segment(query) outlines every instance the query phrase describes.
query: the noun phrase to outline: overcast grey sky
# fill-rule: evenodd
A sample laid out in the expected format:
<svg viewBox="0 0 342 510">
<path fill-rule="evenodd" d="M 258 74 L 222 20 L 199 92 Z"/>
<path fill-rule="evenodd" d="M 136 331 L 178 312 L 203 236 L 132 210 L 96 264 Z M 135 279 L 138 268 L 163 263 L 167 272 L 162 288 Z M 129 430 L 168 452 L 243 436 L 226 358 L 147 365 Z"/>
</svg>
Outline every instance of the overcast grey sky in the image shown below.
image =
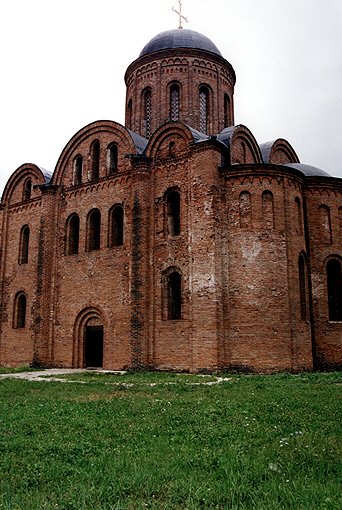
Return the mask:
<svg viewBox="0 0 342 510">
<path fill-rule="evenodd" d="M 60 153 L 71 137 L 86 124 L 99 119 L 109 119 L 123 123 L 125 96 L 124 73 L 129 64 L 137 58 L 143 46 L 158 32 L 179 26 L 171 7 L 179 3 L 175 0 L 0 0 L 0 61 L 1 69 L 0 92 L 0 190 L 14 170 L 23 163 L 31 162 L 53 171 Z M 342 177 L 342 0 L 183 0 L 184 14 L 190 19 L 186 27 L 200 32 L 212 39 L 223 55 L 234 67 L 237 77 L 235 92 L 235 123 L 247 125 L 259 143 L 282 137 L 291 143 L 302 162 L 323 168 L 333 175 Z"/>
</svg>

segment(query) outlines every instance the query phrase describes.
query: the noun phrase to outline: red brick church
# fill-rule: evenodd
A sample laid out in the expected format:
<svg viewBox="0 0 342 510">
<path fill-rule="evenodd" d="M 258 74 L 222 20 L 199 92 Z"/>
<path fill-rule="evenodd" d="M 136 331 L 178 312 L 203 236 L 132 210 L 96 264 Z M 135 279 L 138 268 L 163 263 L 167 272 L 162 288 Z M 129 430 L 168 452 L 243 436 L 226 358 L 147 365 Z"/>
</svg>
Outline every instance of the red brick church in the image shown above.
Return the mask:
<svg viewBox="0 0 342 510">
<path fill-rule="evenodd" d="M 0 365 L 35 364 L 62 367 L 147 368 L 195 371 L 221 369 L 254 371 L 301 370 L 337 368 L 342 366 L 342 181 L 315 167 L 301 164 L 295 151 L 284 138 L 259 144 L 246 126 L 234 122 L 234 69 L 211 40 L 193 30 L 179 29 L 159 33 L 142 50 L 138 58 L 129 65 L 124 78 L 127 86 L 125 126 L 110 120 L 97 121 L 80 129 L 65 146 L 52 174 L 33 164 L 23 164 L 12 175 L 5 186 L 0 207 L 1 223 L 1 284 Z"/>
</svg>

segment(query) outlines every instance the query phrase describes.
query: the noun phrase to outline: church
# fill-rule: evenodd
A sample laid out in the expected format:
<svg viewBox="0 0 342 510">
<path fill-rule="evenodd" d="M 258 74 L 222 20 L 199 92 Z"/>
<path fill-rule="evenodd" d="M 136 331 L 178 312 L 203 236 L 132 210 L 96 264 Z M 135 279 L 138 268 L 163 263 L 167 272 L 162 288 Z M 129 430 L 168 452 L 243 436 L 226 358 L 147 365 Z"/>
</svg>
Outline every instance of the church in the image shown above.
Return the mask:
<svg viewBox="0 0 342 510">
<path fill-rule="evenodd" d="M 342 181 L 315 167 L 301 163 L 293 147 L 283 138 L 260 144 L 246 126 L 234 123 L 235 70 L 209 38 L 195 31 L 181 28 L 162 32 L 149 41 L 126 70 L 125 126 L 110 120 L 98 120 L 80 129 L 64 147 L 52 173 L 32 164 L 23 164 L 11 175 L 5 187 L 0 206 L 0 265 L 1 271 L 0 366 L 102 367 L 106 369 L 142 369 L 198 372 L 218 370 L 265 372 L 342 368 Z"/>
</svg>

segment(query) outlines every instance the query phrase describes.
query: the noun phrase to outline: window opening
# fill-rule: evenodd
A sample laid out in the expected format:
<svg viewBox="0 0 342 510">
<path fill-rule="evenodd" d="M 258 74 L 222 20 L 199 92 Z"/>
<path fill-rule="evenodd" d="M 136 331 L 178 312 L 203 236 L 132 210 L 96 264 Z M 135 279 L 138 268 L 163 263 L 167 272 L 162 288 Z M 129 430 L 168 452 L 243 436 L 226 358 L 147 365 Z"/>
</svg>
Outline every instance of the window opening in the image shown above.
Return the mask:
<svg viewBox="0 0 342 510">
<path fill-rule="evenodd" d="M 100 144 L 98 140 L 97 140 L 93 143 L 92 148 L 92 169 L 91 180 L 95 180 L 99 179 L 100 158 Z"/>
<path fill-rule="evenodd" d="M 124 215 L 123 206 L 117 205 L 111 210 L 110 225 L 111 229 L 110 236 L 110 247 L 117 246 L 123 246 L 124 226 Z"/>
<path fill-rule="evenodd" d="M 180 193 L 174 190 L 167 193 L 167 222 L 168 234 L 171 236 L 176 236 L 180 235 Z"/>
<path fill-rule="evenodd" d="M 206 134 L 208 129 L 209 106 L 209 92 L 208 88 L 204 86 L 200 88 L 199 97 L 200 125 L 200 130 L 201 132 Z"/>
<path fill-rule="evenodd" d="M 88 223 L 87 227 L 88 227 L 87 251 L 100 250 L 100 242 L 101 220 L 101 215 L 100 210 L 96 209 L 91 211 L 88 217 Z"/>
<path fill-rule="evenodd" d="M 173 84 L 170 89 L 170 117 L 171 121 L 178 121 L 179 119 L 180 97 L 180 90 L 178 85 L 177 84 Z"/>
<path fill-rule="evenodd" d="M 168 275 L 167 284 L 168 309 L 168 320 L 181 320 L 181 275 L 177 272 L 173 272 Z"/>
<path fill-rule="evenodd" d="M 169 144 L 169 155 L 170 157 L 174 157 L 175 155 L 176 143 L 173 141 L 172 140 Z"/>
<path fill-rule="evenodd" d="M 231 125 L 230 116 L 230 99 L 228 94 L 224 94 L 224 127 L 227 127 Z"/>
<path fill-rule="evenodd" d="M 108 161 L 109 173 L 112 174 L 117 172 L 118 168 L 118 146 L 114 143 L 109 146 L 108 153 Z"/>
<path fill-rule="evenodd" d="M 327 266 L 327 278 L 328 296 L 329 318 L 330 321 L 342 321 L 342 279 L 341 264 L 337 259 L 333 259 L 328 261 Z"/>
<path fill-rule="evenodd" d="M 28 263 L 29 247 L 30 230 L 28 226 L 29 225 L 24 225 L 21 230 L 20 236 L 19 249 L 19 264 L 24 264 Z"/>
<path fill-rule="evenodd" d="M 14 328 L 18 329 L 25 328 L 26 320 L 26 297 L 24 293 L 20 293 L 16 296 L 14 308 L 15 306 L 14 313 Z"/>
<path fill-rule="evenodd" d="M 79 246 L 79 234 L 80 222 L 78 214 L 74 214 L 70 216 L 67 222 L 67 245 L 66 254 L 69 255 L 78 254 Z"/>
<path fill-rule="evenodd" d="M 152 110 L 152 95 L 150 90 L 146 90 L 144 94 L 144 115 L 145 133 L 145 137 L 148 138 L 151 136 L 151 132 Z"/>
<path fill-rule="evenodd" d="M 31 199 L 32 187 L 32 181 L 31 179 L 27 179 L 24 184 L 23 191 L 23 201 L 29 200 Z"/>
<path fill-rule="evenodd" d="M 74 170 L 73 183 L 74 185 L 78 185 L 82 183 L 83 162 L 83 160 L 82 156 L 78 155 L 74 160 Z"/>
</svg>

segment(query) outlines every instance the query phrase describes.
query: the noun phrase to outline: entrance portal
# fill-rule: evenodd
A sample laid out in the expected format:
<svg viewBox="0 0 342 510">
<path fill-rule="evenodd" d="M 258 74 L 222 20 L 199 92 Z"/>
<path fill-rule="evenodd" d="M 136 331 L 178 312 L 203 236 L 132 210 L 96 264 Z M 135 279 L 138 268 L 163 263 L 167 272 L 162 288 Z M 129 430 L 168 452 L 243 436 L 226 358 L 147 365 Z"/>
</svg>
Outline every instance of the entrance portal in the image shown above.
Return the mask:
<svg viewBox="0 0 342 510">
<path fill-rule="evenodd" d="M 103 366 L 103 326 L 85 326 L 85 340 L 84 359 L 85 367 L 99 368 Z"/>
</svg>

